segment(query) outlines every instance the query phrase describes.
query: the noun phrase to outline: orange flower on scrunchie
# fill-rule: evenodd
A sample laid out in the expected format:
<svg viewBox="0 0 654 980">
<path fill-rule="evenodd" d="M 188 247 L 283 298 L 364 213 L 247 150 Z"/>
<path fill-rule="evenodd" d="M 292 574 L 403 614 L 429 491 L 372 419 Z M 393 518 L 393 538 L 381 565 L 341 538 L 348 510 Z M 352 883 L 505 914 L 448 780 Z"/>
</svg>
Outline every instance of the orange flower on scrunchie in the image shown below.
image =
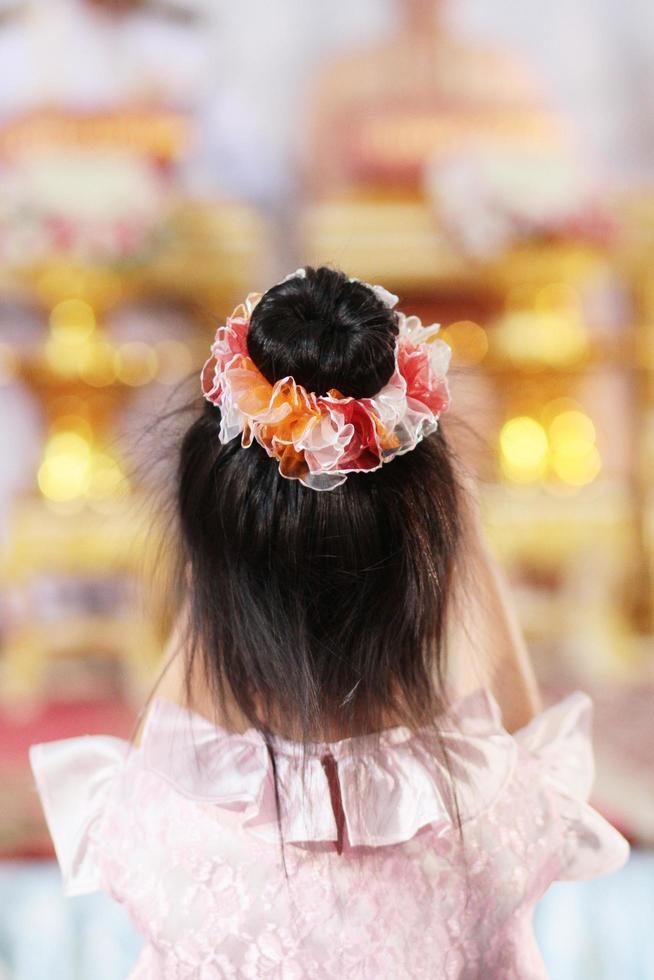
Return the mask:
<svg viewBox="0 0 654 980">
<path fill-rule="evenodd" d="M 349 473 L 373 472 L 399 454 L 406 453 L 437 428 L 439 415 L 449 407 L 449 393 L 446 376 L 451 352 L 448 345 L 436 337 L 439 325 L 423 327 L 418 317 L 398 314 L 399 331 L 396 343 L 395 372 L 373 398 L 355 399 L 333 390 L 322 396 L 309 392 L 288 376 L 272 384 L 262 375 L 248 354 L 247 341 L 250 317 L 262 294 L 252 293 L 219 328 L 201 376 L 203 396 L 221 410 L 220 440 L 225 444 L 239 435 L 245 448 L 255 440 L 279 463 L 280 474 L 315 490 L 331 490 L 344 483 Z M 373 286 L 376 295 L 392 309 L 398 299 L 379 286 Z"/>
</svg>

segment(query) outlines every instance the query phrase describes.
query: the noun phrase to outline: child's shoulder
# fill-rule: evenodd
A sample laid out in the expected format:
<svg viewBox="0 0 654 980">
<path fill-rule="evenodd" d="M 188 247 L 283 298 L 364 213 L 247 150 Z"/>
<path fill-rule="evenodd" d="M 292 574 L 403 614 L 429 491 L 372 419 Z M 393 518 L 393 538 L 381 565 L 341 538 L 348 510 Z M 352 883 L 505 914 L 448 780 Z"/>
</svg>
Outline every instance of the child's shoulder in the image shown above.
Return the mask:
<svg viewBox="0 0 654 980">
<path fill-rule="evenodd" d="M 222 814 L 236 832 L 265 844 L 279 842 L 278 813 L 272 778 L 279 782 L 283 839 L 290 844 L 339 842 L 344 819 L 349 847 L 380 847 L 408 842 L 420 831 L 431 827 L 440 838 L 467 826 L 466 834 L 474 836 L 489 811 L 512 794 L 517 808 L 530 806 L 528 798 L 539 794 L 551 802 L 552 826 L 533 832 L 563 839 L 560 877 L 589 877 L 623 863 L 629 850 L 625 840 L 587 803 L 594 778 L 590 729 L 592 705 L 587 695 L 577 691 L 535 716 L 525 727 L 512 734 L 503 728 L 499 706 L 486 687 L 459 698 L 438 724 L 416 732 L 399 725 L 372 736 L 354 736 L 333 742 L 311 743 L 304 767 L 302 745 L 273 736 L 274 768 L 268 744 L 256 729 L 233 732 L 182 705 L 157 697 L 149 707 L 139 746 L 106 736 L 91 736 L 37 745 L 31 749 L 31 762 L 69 895 L 103 887 L 97 853 L 102 817 L 124 772 L 130 777 L 121 783 L 133 787 L 119 806 L 135 805 L 133 823 L 156 802 L 160 809 L 194 821 L 194 804 L 208 804 L 218 826 Z M 332 799 L 334 773 L 340 793 L 341 820 Z M 153 800 L 140 800 L 135 785 L 153 788 Z M 521 772 L 529 772 L 528 792 L 518 797 L 525 780 L 512 778 Z M 331 756 L 331 776 L 324 761 Z"/>
</svg>

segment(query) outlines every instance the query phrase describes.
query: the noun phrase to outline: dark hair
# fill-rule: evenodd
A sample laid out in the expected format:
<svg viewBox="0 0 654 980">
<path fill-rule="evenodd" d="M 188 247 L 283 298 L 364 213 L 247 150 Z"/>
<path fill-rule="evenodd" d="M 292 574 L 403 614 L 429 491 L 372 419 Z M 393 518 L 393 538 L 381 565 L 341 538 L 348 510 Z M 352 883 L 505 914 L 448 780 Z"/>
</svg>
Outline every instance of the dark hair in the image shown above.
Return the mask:
<svg viewBox="0 0 654 980">
<path fill-rule="evenodd" d="M 189 610 L 190 659 L 199 658 L 218 703 L 231 697 L 252 725 L 267 737 L 271 731 L 306 742 L 331 738 L 334 729 L 345 735 L 380 731 L 389 715 L 414 729 L 429 723 L 446 707 L 444 688 L 446 622 L 460 536 L 460 494 L 454 465 L 442 428 L 372 474 L 350 474 L 342 486 L 322 493 L 280 476 L 277 463 L 256 443 L 244 450 L 238 437 L 225 446 L 219 441 L 220 410 L 207 402 L 182 439 L 178 476 L 178 508 Z M 290 374 L 310 391 L 324 393 L 331 389 L 357 397 L 373 396 L 393 374 L 397 317 L 369 287 L 329 268 L 306 268 L 306 274 L 270 288 L 253 310 L 248 339 L 250 357 L 271 383 Z"/>
</svg>

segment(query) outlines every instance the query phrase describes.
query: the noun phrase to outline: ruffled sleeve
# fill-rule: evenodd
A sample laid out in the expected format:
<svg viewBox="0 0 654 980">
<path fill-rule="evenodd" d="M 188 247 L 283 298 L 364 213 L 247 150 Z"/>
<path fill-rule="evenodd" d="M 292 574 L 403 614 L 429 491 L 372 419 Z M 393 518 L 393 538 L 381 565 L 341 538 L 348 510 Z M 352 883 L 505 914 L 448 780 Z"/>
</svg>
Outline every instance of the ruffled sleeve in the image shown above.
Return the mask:
<svg viewBox="0 0 654 980">
<path fill-rule="evenodd" d="M 117 773 L 123 764 L 129 744 L 123 740 L 108 736 L 84 736 L 34 745 L 30 750 L 30 762 L 63 878 L 64 893 L 69 896 L 85 894 L 100 889 L 102 885 L 98 855 L 99 834 L 102 815 Z"/>
<path fill-rule="evenodd" d="M 591 736 L 592 702 L 588 696 L 579 690 L 541 713 L 515 735 L 516 741 L 542 764 L 545 778 L 553 792 L 563 831 L 563 842 L 558 880 L 580 880 L 593 878 L 616 870 L 625 863 L 629 855 L 629 843 L 603 816 L 588 803 L 594 780 L 594 761 Z"/>
</svg>

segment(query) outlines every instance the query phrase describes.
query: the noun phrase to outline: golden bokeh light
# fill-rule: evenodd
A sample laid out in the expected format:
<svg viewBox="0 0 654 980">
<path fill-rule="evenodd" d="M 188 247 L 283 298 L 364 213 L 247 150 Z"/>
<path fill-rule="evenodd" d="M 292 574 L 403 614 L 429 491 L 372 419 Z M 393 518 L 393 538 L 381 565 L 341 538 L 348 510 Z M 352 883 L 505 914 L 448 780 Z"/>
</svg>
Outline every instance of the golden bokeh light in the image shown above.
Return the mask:
<svg viewBox="0 0 654 980">
<path fill-rule="evenodd" d="M 601 471 L 601 458 L 596 445 L 596 432 L 593 422 L 572 399 L 563 398 L 554 400 L 544 407 L 543 417 L 547 420 L 545 425 L 528 415 L 518 416 L 508 420 L 501 429 L 500 438 L 501 468 L 506 478 L 517 483 L 531 483 L 544 480 L 548 475 L 555 477 L 570 488 L 575 489 L 592 482 Z"/>
<path fill-rule="evenodd" d="M 589 339 L 587 328 L 579 315 L 573 312 L 555 312 L 522 310 L 509 312 L 503 316 L 497 328 L 497 343 L 502 352 L 506 354 L 516 366 L 543 367 L 559 368 L 578 363 L 588 353 Z"/>
<path fill-rule="evenodd" d="M 38 471 L 38 485 L 45 497 L 54 502 L 67 502 L 83 496 L 89 488 L 91 473 L 91 446 L 78 432 L 66 430 L 55 434 L 48 440 L 45 450 L 45 457 Z"/>
<path fill-rule="evenodd" d="M 45 360 L 48 367 L 53 374 L 61 378 L 72 379 L 80 377 L 87 369 L 92 360 L 92 345 L 88 342 L 69 344 L 53 338 L 49 338 L 44 345 Z"/>
<path fill-rule="evenodd" d="M 134 387 L 148 384 L 156 376 L 158 368 L 158 359 L 156 351 L 150 346 L 142 342 L 135 341 L 122 345 L 114 354 L 114 364 L 116 375 L 119 381 L 126 385 Z"/>
<path fill-rule="evenodd" d="M 549 427 L 549 434 L 551 446 L 551 463 L 554 473 L 564 482 L 575 487 L 586 485 L 596 478 L 601 468 L 601 457 L 595 444 L 596 438 L 595 427 L 591 419 L 580 410 L 566 410 L 556 415 L 552 420 Z"/>
<path fill-rule="evenodd" d="M 88 303 L 80 299 L 67 299 L 56 304 L 50 314 L 50 328 L 52 337 L 57 341 L 68 346 L 82 344 L 91 336 L 96 326 L 96 319 L 94 310 Z"/>
<path fill-rule="evenodd" d="M 549 436 L 553 451 L 560 455 L 572 457 L 586 453 L 594 446 L 596 438 L 595 428 L 591 419 L 581 411 L 569 410 L 556 415 L 549 425 Z"/>
<path fill-rule="evenodd" d="M 38 472 L 38 484 L 41 491 L 48 500 L 58 503 L 68 503 L 85 499 L 92 502 L 105 501 L 124 495 L 129 489 L 128 481 L 120 463 L 110 453 L 94 451 L 91 440 L 91 429 L 84 418 L 76 416 L 67 416 L 56 420 L 55 430 L 46 443 L 43 461 Z"/>
<path fill-rule="evenodd" d="M 60 455 L 72 455 L 77 457 L 86 459 L 90 458 L 91 452 L 89 441 L 82 436 L 78 431 L 62 430 L 53 434 L 46 444 L 45 453 L 45 458 L 53 458 Z"/>
<path fill-rule="evenodd" d="M 112 456 L 104 453 L 95 453 L 92 458 L 91 465 L 91 473 L 87 496 L 94 500 L 105 500 L 119 496 L 125 493 L 128 488 L 126 477 L 120 465 Z"/>
<path fill-rule="evenodd" d="M 87 356 L 79 368 L 82 380 L 89 385 L 97 388 L 107 386 L 115 382 L 116 378 L 115 352 L 113 347 L 105 341 L 98 341 L 90 345 Z"/>
<path fill-rule="evenodd" d="M 548 442 L 547 435 L 543 427 L 537 420 L 527 416 L 518 416 L 507 421 L 502 428 L 500 435 L 501 465 L 505 476 L 512 481 L 528 483 L 542 479 L 547 472 Z"/>
<path fill-rule="evenodd" d="M 452 348 L 454 360 L 466 365 L 472 365 L 480 363 L 487 354 L 489 344 L 487 334 L 483 327 L 473 321 L 467 320 L 452 322 L 440 335 Z"/>
<path fill-rule="evenodd" d="M 553 452 L 552 467 L 557 476 L 565 483 L 574 487 L 580 487 L 591 483 L 598 475 L 601 469 L 601 458 L 596 446 L 591 445 L 585 453 L 572 456 Z"/>
</svg>

